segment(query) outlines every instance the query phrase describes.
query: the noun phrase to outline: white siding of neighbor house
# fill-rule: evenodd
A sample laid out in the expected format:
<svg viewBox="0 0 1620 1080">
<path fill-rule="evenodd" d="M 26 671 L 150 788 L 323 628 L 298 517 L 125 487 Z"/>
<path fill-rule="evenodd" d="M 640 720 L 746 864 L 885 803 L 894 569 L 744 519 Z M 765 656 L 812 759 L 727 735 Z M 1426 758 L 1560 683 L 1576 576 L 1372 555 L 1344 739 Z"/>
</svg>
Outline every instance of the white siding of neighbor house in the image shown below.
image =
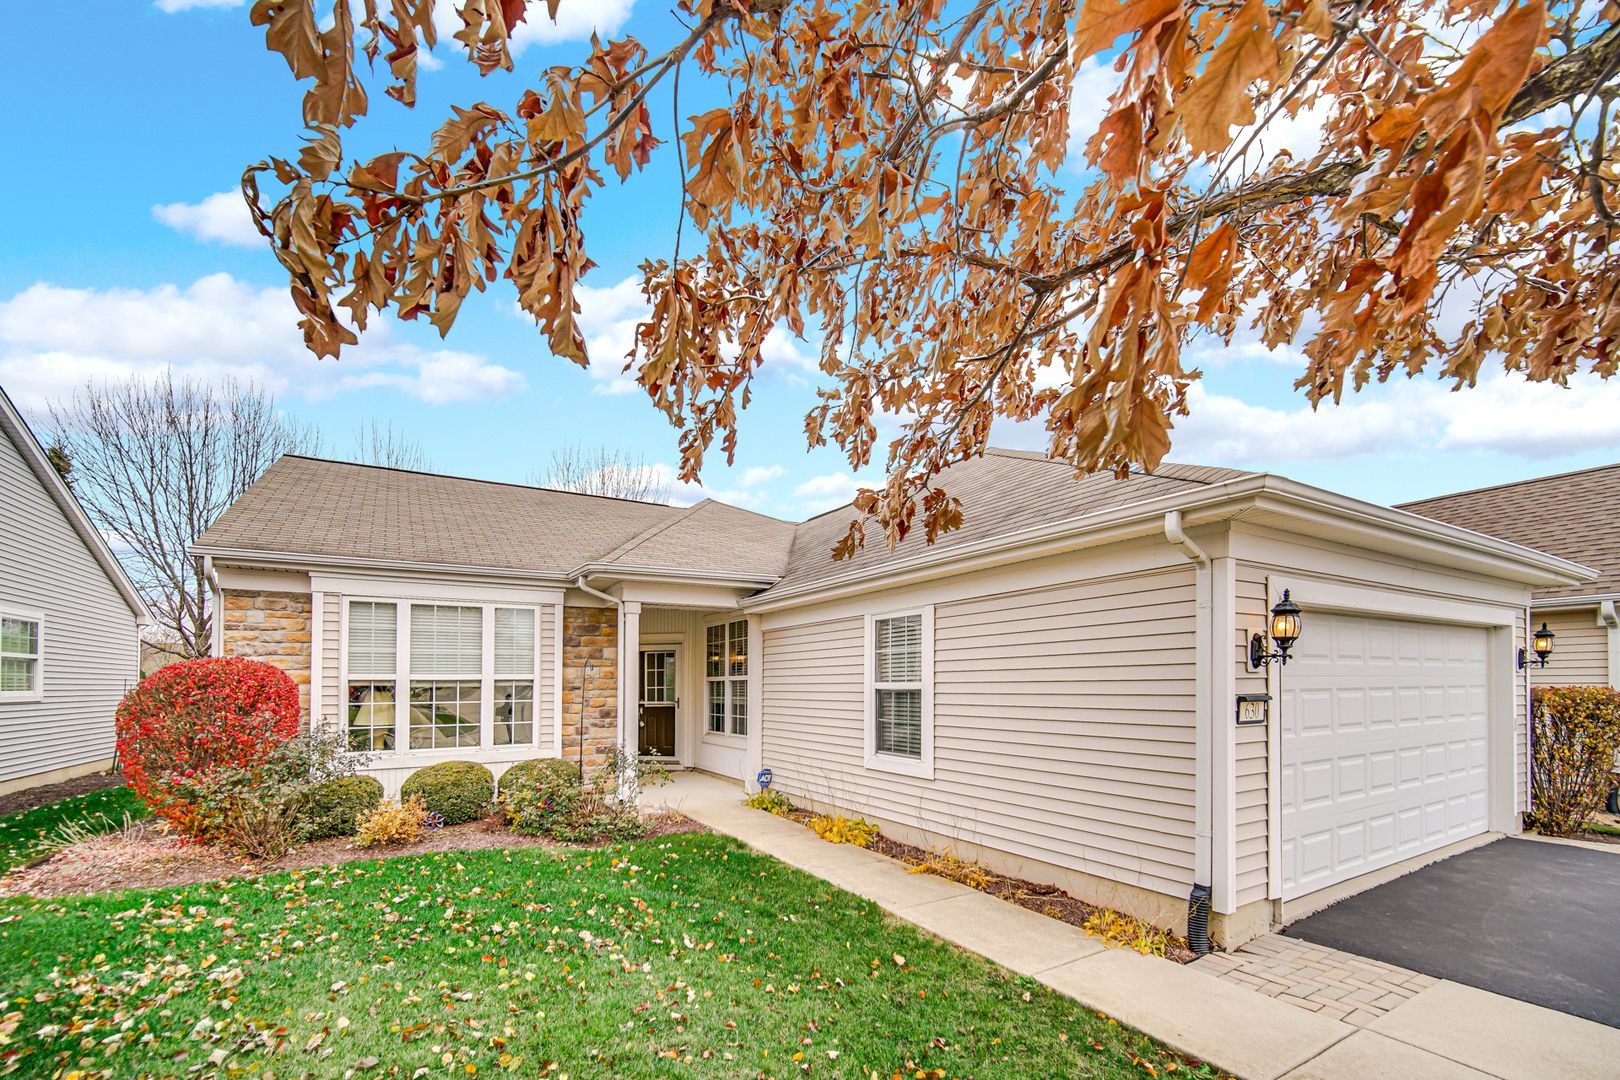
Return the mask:
<svg viewBox="0 0 1620 1080">
<path fill-rule="evenodd" d="M 135 615 L 7 434 L 0 432 L 0 559 L 0 605 L 43 613 L 43 701 L 0 702 L 0 784 L 113 757 L 115 749 L 114 714 L 122 695 L 137 682 L 139 662 Z"/>
<path fill-rule="evenodd" d="M 1545 622 L 1549 630 L 1555 634 L 1555 648 L 1547 667 L 1531 667 L 1530 676 L 1532 686 L 1610 686 L 1608 666 L 1608 629 L 1598 624 L 1596 607 L 1588 609 L 1543 611 L 1534 611 L 1532 621 L 1536 630 Z"/>
<path fill-rule="evenodd" d="M 1195 587 L 1191 565 L 937 604 L 934 658 L 935 780 L 930 783 L 863 768 L 864 622 L 859 616 L 765 630 L 763 757 L 788 793 L 1165 894 L 1185 894 L 1193 873 Z"/>
</svg>

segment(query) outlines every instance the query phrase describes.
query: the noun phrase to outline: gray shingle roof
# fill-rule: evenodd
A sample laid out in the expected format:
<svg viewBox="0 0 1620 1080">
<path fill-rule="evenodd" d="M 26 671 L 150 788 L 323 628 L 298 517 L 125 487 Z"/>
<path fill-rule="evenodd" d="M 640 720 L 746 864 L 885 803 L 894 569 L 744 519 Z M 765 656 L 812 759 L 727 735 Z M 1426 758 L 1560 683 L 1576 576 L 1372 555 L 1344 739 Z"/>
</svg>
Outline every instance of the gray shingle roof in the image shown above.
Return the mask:
<svg viewBox="0 0 1620 1080">
<path fill-rule="evenodd" d="M 564 573 L 601 556 L 651 528 L 686 513 L 675 507 L 288 455 L 281 458 L 197 540 L 200 547 Z"/>
<path fill-rule="evenodd" d="M 287 455 L 274 464 L 196 543 L 201 548 L 496 568 L 562 574 L 588 563 L 737 575 L 778 582 L 781 589 L 874 568 L 925 550 L 920 529 L 890 552 L 877 533 L 852 561 L 833 562 L 830 551 L 855 514 L 850 504 L 798 525 L 709 500 L 683 508 Z M 1075 481 L 1071 468 L 1033 452 L 991 449 L 981 458 L 957 464 L 935 482 L 964 501 L 965 527 L 941 537 L 934 547 L 941 550 L 1249 474 L 1234 470 L 1166 464 L 1152 476 L 1136 473 L 1122 481 L 1101 473 Z"/>
<path fill-rule="evenodd" d="M 1164 463 L 1153 475 L 1134 472 L 1122 481 L 1102 472 L 1076 480 L 1071 466 L 1037 452 L 989 449 L 984 456 L 957 464 L 935 478 L 935 486 L 963 500 L 964 526 L 937 538 L 934 549 L 944 550 L 1039 525 L 1057 522 L 1251 474 L 1236 470 Z M 880 531 L 868 525 L 866 548 L 848 560 L 834 563 L 830 551 L 844 534 L 855 513 L 850 504 L 807 521 L 796 529 L 787 571 L 772 590 L 784 590 L 877 567 L 918 554 L 927 548 L 921 528 L 916 529 L 890 552 Z"/>
<path fill-rule="evenodd" d="M 1620 517 L 1620 464 L 1616 464 L 1401 504 L 1398 508 L 1553 554 L 1598 570 L 1600 577 L 1590 582 L 1535 591 L 1536 598 L 1612 593 L 1620 590 L 1620 538 L 1615 534 Z"/>
</svg>

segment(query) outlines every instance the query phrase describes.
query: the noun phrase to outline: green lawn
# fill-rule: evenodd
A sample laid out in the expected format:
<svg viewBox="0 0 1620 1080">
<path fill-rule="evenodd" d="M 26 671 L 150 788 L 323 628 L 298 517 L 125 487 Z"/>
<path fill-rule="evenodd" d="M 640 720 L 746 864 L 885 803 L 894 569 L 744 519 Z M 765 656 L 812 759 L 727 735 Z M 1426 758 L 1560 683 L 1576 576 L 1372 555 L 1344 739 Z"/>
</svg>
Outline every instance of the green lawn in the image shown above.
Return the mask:
<svg viewBox="0 0 1620 1080">
<path fill-rule="evenodd" d="M 28 1077 L 253 1078 L 400 1076 L 649 1077 L 1005 1078 L 1206 1075 L 1206 1071 L 1064 998 L 885 916 L 877 907 L 719 836 L 693 834 L 593 851 L 536 848 L 405 857 L 188 888 L 49 901 L 0 900 L 0 986 L 9 1002 L 0 1069 Z"/>
<path fill-rule="evenodd" d="M 60 830 L 64 825 L 97 833 L 108 832 L 123 825 L 126 813 L 134 820 L 149 816 L 149 809 L 129 788 L 118 787 L 72 797 L 24 812 L 0 818 L 0 874 L 31 862 L 59 846 Z"/>
</svg>

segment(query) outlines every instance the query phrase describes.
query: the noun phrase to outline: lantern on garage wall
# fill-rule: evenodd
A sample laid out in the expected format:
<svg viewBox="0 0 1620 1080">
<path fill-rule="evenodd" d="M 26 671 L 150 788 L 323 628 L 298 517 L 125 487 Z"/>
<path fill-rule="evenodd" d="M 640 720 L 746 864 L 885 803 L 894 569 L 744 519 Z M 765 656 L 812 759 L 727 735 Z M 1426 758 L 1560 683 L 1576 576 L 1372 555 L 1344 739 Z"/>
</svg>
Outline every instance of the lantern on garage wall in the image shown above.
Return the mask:
<svg viewBox="0 0 1620 1080">
<path fill-rule="evenodd" d="M 1546 667 L 1554 650 L 1555 633 L 1549 630 L 1545 620 L 1542 627 L 1532 635 L 1530 651 L 1536 655 L 1532 660 L 1523 647 L 1519 651 L 1519 666 L 1521 670 L 1531 666 Z"/>
<path fill-rule="evenodd" d="M 1303 627 L 1301 608 L 1291 598 L 1290 591 L 1285 589 L 1283 596 L 1271 610 L 1268 628 L 1271 640 L 1277 646 L 1273 652 L 1268 646 L 1265 635 L 1256 632 L 1250 640 L 1250 666 L 1256 670 L 1273 660 L 1286 665 L 1291 649 L 1301 634 Z"/>
</svg>

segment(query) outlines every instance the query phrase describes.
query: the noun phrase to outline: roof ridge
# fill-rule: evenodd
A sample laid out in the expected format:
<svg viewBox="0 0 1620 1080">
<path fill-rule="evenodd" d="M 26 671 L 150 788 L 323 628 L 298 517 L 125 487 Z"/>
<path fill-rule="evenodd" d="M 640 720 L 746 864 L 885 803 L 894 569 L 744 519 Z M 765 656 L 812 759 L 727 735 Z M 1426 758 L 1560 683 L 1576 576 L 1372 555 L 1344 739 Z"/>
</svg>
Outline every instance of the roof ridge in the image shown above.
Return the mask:
<svg viewBox="0 0 1620 1080">
<path fill-rule="evenodd" d="M 700 507 L 713 500 L 706 498 L 686 508 L 679 508 L 679 512 L 659 522 L 630 538 L 600 557 L 600 562 L 613 562 L 676 524 L 693 516 Z"/>
<path fill-rule="evenodd" d="M 504 487 L 514 487 L 529 491 L 537 491 L 653 507 L 666 507 L 670 504 L 553 488 L 541 485 L 524 484 L 421 470 L 416 470 L 301 454 L 285 453 L 281 458 L 293 458 L 325 464 L 333 464 L 373 470 Z"/>
<path fill-rule="evenodd" d="M 1394 508 L 1401 509 L 1412 506 L 1522 486 L 1535 484 L 1614 469 L 1620 469 L 1620 462 L 1574 470 L 1516 481 L 1470 489 L 1393 504 Z"/>
</svg>

